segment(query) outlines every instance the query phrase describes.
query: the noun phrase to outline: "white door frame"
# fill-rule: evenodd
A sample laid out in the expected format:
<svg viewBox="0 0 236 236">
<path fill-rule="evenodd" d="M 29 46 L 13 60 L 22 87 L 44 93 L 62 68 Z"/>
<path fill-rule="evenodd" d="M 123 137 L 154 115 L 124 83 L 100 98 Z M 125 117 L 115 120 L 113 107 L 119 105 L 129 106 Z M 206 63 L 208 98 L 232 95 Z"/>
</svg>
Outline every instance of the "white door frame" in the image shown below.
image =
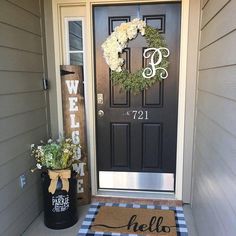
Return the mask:
<svg viewBox="0 0 236 236">
<path fill-rule="evenodd" d="M 47 41 L 53 38 L 54 46 L 54 52 L 55 68 L 53 68 L 54 74 L 56 81 L 55 85 L 57 89 L 57 93 L 52 94 L 56 100 L 57 112 L 54 112 L 54 117 L 57 113 L 58 125 L 58 131 L 62 132 L 63 128 L 62 113 L 59 65 L 63 63 L 63 59 L 60 35 L 61 37 L 60 12 L 61 7 L 86 6 L 86 39 L 87 51 L 86 62 L 87 78 L 85 82 L 86 119 L 88 143 L 88 149 L 90 160 L 90 166 L 92 189 L 92 195 L 98 195 L 97 184 L 96 149 L 96 137 L 95 114 L 95 99 L 94 88 L 95 84 L 94 75 L 93 41 L 92 18 L 92 9 L 94 5 L 101 4 L 113 4 L 159 2 L 176 2 L 176 0 L 106 0 L 52 0 L 51 4 L 52 16 L 45 13 L 48 18 L 52 17 L 53 31 L 53 35 L 48 32 Z M 175 193 L 171 198 L 179 200 L 183 200 L 183 192 L 184 156 L 188 155 L 191 163 L 186 167 L 185 171 L 191 182 L 192 149 L 188 150 L 189 153 L 184 153 L 184 146 L 187 139 L 185 136 L 185 121 L 189 115 L 186 111 L 186 93 L 187 77 L 191 76 L 195 82 L 194 68 L 191 72 L 187 71 L 187 63 L 188 53 L 188 42 L 190 42 L 191 36 L 189 36 L 189 11 L 190 1 L 196 1 L 194 0 L 181 0 L 182 4 L 181 17 L 180 65 L 179 76 L 178 124 L 177 143 L 176 181 L 176 189 Z M 193 84 L 190 89 L 194 95 L 197 88 Z M 186 189 L 184 189 L 190 197 L 191 186 Z M 193 135 L 193 123 L 192 126 L 192 132 L 187 132 L 191 139 Z M 188 97 L 194 101 L 193 103 L 195 107 L 195 99 Z M 194 117 L 194 108 L 193 111 L 190 115 Z M 190 198 L 185 201 L 189 202 Z M 196 30 L 196 26 L 192 27 Z M 46 3 L 50 1 L 45 0 Z M 45 5 L 50 5 L 49 3 Z"/>
</svg>

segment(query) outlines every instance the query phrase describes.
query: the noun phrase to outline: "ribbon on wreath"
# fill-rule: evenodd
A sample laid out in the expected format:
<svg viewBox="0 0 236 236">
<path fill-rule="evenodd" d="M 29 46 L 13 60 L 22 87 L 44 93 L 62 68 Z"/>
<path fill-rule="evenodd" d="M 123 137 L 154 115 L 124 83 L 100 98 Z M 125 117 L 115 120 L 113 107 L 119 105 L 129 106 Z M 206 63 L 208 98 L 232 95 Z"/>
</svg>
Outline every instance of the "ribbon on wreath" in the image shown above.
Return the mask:
<svg viewBox="0 0 236 236">
<path fill-rule="evenodd" d="M 71 176 L 71 170 L 48 170 L 48 174 L 50 179 L 51 179 L 50 186 L 49 184 L 48 191 L 53 194 L 54 194 L 56 190 L 58 179 L 59 178 L 61 179 L 62 183 L 62 190 L 69 191 L 69 182 L 68 180 Z"/>
</svg>

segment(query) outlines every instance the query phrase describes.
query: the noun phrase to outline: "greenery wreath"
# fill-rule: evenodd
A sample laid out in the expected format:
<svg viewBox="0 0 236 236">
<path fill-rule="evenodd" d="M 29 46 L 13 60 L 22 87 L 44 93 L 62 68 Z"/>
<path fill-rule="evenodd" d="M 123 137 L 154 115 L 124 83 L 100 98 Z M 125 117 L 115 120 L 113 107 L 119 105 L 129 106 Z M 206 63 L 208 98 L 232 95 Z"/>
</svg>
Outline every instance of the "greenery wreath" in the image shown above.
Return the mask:
<svg viewBox="0 0 236 236">
<path fill-rule="evenodd" d="M 167 78 L 168 74 L 167 70 L 169 63 L 168 59 L 169 51 L 166 47 L 165 41 L 161 34 L 154 28 L 148 25 L 143 21 L 139 19 L 135 19 L 130 22 L 123 23 L 115 28 L 114 32 L 110 35 L 102 45 L 105 60 L 111 70 L 111 79 L 114 85 L 119 84 L 124 90 L 133 92 L 135 94 L 147 89 L 153 85 L 157 82 Z M 131 73 L 127 70 L 123 68 L 124 60 L 121 56 L 122 52 L 127 46 L 129 41 L 137 37 L 138 33 L 145 37 L 147 44 L 150 49 L 162 49 L 166 50 L 166 52 L 159 61 L 160 54 L 154 54 L 154 60 L 158 61 L 159 59 L 158 68 L 154 68 L 160 73 L 155 73 L 151 78 L 150 76 L 145 78 L 143 68 L 133 73 Z M 150 67 L 147 67 L 145 70 L 153 71 Z M 148 73 L 149 75 L 152 73 Z"/>
</svg>

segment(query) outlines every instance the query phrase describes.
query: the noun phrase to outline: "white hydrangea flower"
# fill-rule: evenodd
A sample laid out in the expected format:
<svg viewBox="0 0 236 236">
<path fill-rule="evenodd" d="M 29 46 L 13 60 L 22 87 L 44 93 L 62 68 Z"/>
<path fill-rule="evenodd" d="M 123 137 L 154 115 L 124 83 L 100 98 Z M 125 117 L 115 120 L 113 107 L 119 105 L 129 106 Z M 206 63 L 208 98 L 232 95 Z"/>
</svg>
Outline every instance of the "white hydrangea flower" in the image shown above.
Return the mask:
<svg viewBox="0 0 236 236">
<path fill-rule="evenodd" d="M 144 36 L 145 34 L 145 28 L 142 28 L 140 31 L 141 35 Z"/>
<path fill-rule="evenodd" d="M 121 66 L 119 66 L 116 70 L 116 72 L 121 72 L 122 70 Z"/>
<path fill-rule="evenodd" d="M 129 27 L 127 31 L 127 35 L 130 40 L 135 38 L 137 35 L 137 31 L 136 27 L 132 27 L 134 26 L 130 27 Z"/>
<path fill-rule="evenodd" d="M 31 144 L 31 149 L 35 147 L 35 144 Z"/>
<path fill-rule="evenodd" d="M 42 169 L 42 165 L 38 163 L 37 162 L 36 166 L 38 169 Z"/>
<path fill-rule="evenodd" d="M 135 24 L 136 24 L 138 29 L 140 30 L 144 28 L 145 26 L 146 28 L 146 22 L 138 19 L 137 18 L 132 21 L 135 22 Z"/>
<path fill-rule="evenodd" d="M 122 23 L 121 25 L 116 27 L 114 31 L 107 39 L 102 45 L 104 56 L 106 62 L 112 71 L 120 72 L 122 71 L 122 67 L 124 63 L 124 59 L 119 57 L 121 52 L 122 54 L 123 49 L 127 47 L 128 40 L 134 39 L 137 35 L 139 31 L 143 36 L 145 34 L 145 30 L 146 24 L 145 22 L 137 18 L 127 23 Z"/>
</svg>

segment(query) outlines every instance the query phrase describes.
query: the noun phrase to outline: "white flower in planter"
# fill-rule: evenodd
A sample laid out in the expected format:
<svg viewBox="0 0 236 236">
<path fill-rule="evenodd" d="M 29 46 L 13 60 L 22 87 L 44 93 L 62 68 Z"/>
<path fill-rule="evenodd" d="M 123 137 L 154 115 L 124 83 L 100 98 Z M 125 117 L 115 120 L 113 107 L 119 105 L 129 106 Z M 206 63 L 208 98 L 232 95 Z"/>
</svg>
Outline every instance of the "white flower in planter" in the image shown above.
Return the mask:
<svg viewBox="0 0 236 236">
<path fill-rule="evenodd" d="M 69 153 L 69 151 L 70 150 L 66 149 L 65 148 L 64 153 Z"/>
<path fill-rule="evenodd" d="M 43 168 L 41 167 L 43 166 L 38 163 L 36 165 L 36 167 L 39 169 Z"/>
<path fill-rule="evenodd" d="M 57 169 L 69 169 L 72 165 L 74 161 L 74 158 L 76 154 L 77 148 L 81 147 L 80 146 L 79 144 L 73 144 L 72 140 L 73 139 L 70 138 L 66 139 L 62 139 L 59 143 L 53 140 L 49 141 L 51 143 L 45 143 L 38 146 L 36 145 L 32 146 L 31 152 L 31 156 L 35 157 L 36 161 L 36 167 L 31 171 L 33 172 L 37 169 L 49 169 L 53 170 Z"/>
<path fill-rule="evenodd" d="M 48 159 L 51 160 L 53 159 L 53 154 L 49 153 L 50 154 L 47 154 Z"/>
<path fill-rule="evenodd" d="M 50 139 L 49 138 L 48 143 L 52 143 L 53 141 L 54 140 Z"/>
</svg>

